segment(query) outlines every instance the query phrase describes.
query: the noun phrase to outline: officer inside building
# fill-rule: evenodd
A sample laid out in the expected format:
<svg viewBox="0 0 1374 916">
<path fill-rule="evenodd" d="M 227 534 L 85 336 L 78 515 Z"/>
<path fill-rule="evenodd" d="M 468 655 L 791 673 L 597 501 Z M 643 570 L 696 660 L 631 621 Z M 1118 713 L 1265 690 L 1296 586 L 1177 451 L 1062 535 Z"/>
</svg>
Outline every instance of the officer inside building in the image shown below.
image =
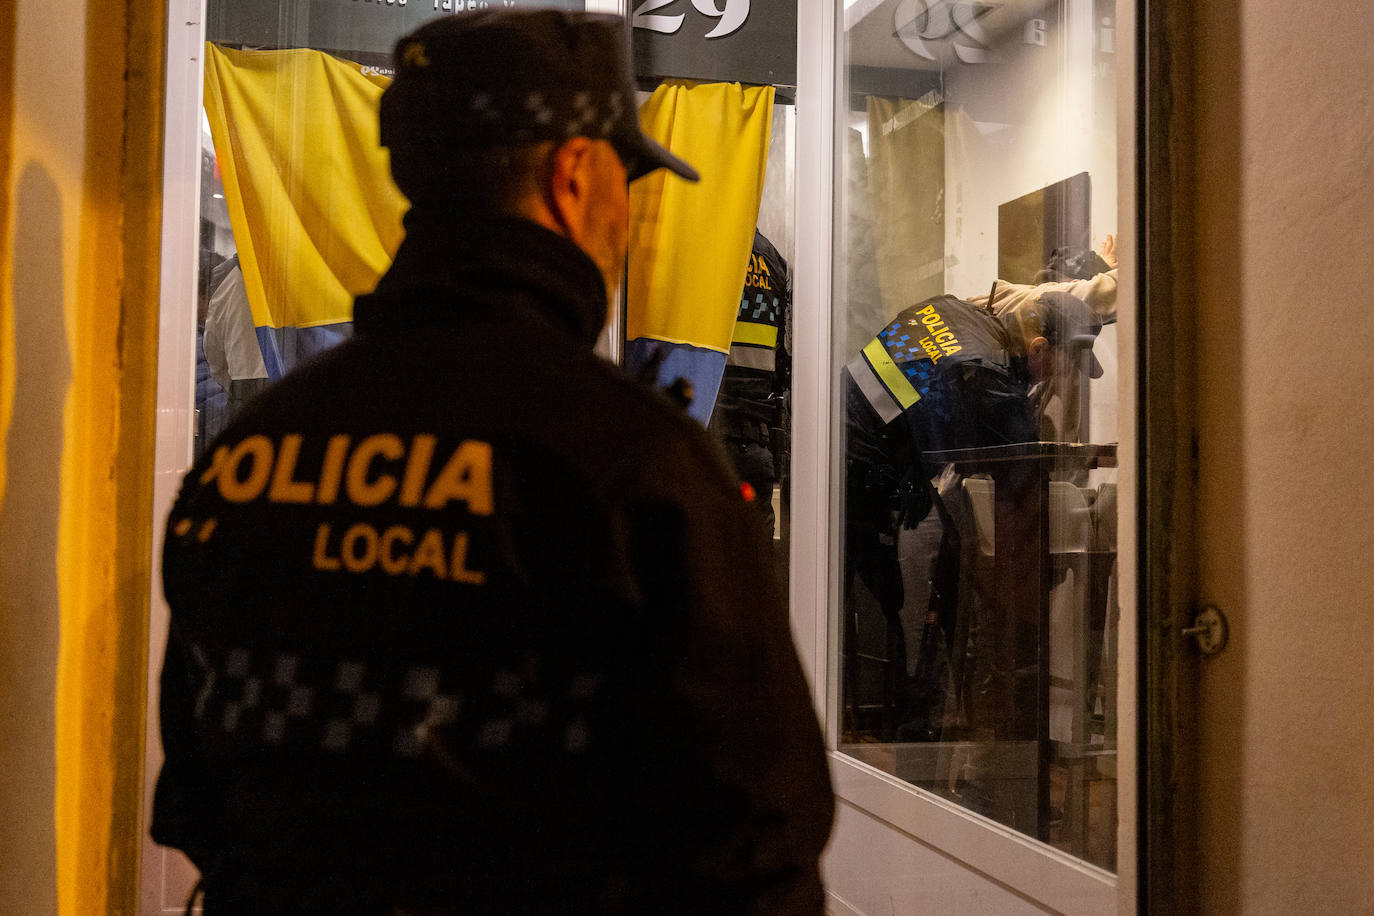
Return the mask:
<svg viewBox="0 0 1374 916">
<path fill-rule="evenodd" d="M 731 344 L 709 427 L 719 436 L 742 482 L 748 484 L 768 537 L 773 538 L 776 526 L 773 493 L 783 479 L 788 463 L 788 396 L 791 363 L 787 337 L 790 326 L 791 280 L 787 263 L 766 236 L 756 228 Z"/>
<path fill-rule="evenodd" d="M 162 766 L 154 802 L 153 838 L 184 851 L 201 871 L 205 914 L 823 913 L 818 860 L 831 827 L 832 801 L 823 744 L 764 539 L 709 434 L 681 411 L 592 354 L 626 261 L 627 182 L 660 167 L 693 181 L 693 169 L 639 132 L 623 18 L 547 11 L 468 13 L 434 20 L 397 44 L 395 79 L 381 99 L 381 134 L 397 184 L 411 202 L 404 243 L 374 292 L 355 301 L 355 336 L 278 381 L 237 415 L 190 471 L 168 521 L 163 570 L 171 621 L 161 685 Z"/>
<path fill-rule="evenodd" d="M 1083 300 L 1105 325 L 1116 321 L 1118 273 L 1115 235 L 1107 234 L 1100 247 L 1100 254 L 1084 248 L 1058 247 L 1031 284 L 1018 284 L 999 279 L 995 281 L 989 294 L 967 299 L 975 305 L 987 305 L 1006 322 L 1009 316 L 1034 322 L 1035 302 L 1043 292 L 1063 292 Z M 1085 433 L 1082 412 L 1084 401 L 1081 375 L 1071 378 L 1062 373 L 1036 384 L 1031 394 L 1039 424 L 1038 435 L 1041 441 L 1083 441 Z"/>
<path fill-rule="evenodd" d="M 862 582 L 877 603 L 885 628 L 880 737 L 930 741 L 938 737 L 938 721 L 944 701 L 940 673 L 927 671 L 909 680 L 904 610 L 905 592 L 898 550 L 899 527 L 915 528 L 933 509 L 940 517 L 940 540 L 933 557 L 918 558 L 916 568 L 931 569 L 929 608 L 908 610 L 923 616 L 926 633 L 939 633 L 947 650 L 958 610 L 959 530 L 932 484 L 941 468 L 929 466 L 925 452 L 1035 441 L 1039 425 L 1031 388 L 1058 376 L 1078 372 L 1085 362 L 1094 378 L 1102 372 L 1090 350 L 1102 323 L 1083 301 L 1065 292 L 1046 290 L 1018 310 L 997 315 L 987 308 L 947 295 L 925 300 L 898 313 L 844 369 L 846 486 L 844 578 L 848 707 L 852 727 L 858 729 L 858 582 Z"/>
</svg>

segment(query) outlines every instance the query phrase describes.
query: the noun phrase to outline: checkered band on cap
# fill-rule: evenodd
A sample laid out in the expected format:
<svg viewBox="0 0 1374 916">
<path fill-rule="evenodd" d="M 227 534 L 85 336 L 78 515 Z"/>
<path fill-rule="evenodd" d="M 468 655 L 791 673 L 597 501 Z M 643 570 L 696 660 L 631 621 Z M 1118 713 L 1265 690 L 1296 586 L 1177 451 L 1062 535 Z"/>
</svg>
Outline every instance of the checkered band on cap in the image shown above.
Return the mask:
<svg viewBox="0 0 1374 916">
<path fill-rule="evenodd" d="M 628 28 L 622 16 L 549 10 L 480 11 L 433 20 L 399 41 L 396 52 L 397 73 L 380 102 L 381 144 L 394 152 L 414 151 L 426 155 L 436 148 L 472 148 L 548 140 L 559 141 L 579 136 L 611 141 L 633 177 L 663 166 L 692 181 L 698 177 L 694 169 L 641 132 L 630 64 Z"/>
<path fill-rule="evenodd" d="M 461 146 L 497 142 L 517 142 L 568 138 L 582 136 L 598 139 L 613 138 L 627 131 L 626 116 L 634 111 L 632 102 L 621 94 L 590 90 L 527 90 L 515 92 L 472 92 L 454 96 L 446 101 L 447 118 L 409 127 L 405 133 L 409 142 L 437 142 Z"/>
<path fill-rule="evenodd" d="M 495 133 L 515 139 L 564 139 L 568 137 L 611 137 L 621 128 L 630 105 L 616 93 L 581 91 L 530 90 L 525 92 L 474 92 L 465 99 L 456 100 L 451 125 L 453 132 L 461 136 L 465 127 L 475 133 Z"/>
</svg>

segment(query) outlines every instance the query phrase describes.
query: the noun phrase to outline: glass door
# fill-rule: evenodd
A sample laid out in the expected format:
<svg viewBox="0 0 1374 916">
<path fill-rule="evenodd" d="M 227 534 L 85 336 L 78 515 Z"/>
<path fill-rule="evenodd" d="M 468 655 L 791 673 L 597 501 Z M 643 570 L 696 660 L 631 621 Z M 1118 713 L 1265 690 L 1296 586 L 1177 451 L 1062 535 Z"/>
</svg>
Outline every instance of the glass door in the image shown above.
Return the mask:
<svg viewBox="0 0 1374 916">
<path fill-rule="evenodd" d="M 815 637 L 827 677 L 825 707 L 840 813 L 827 871 L 832 900 L 840 912 L 987 908 L 1116 911 L 1121 864 L 1130 872 L 1134 777 L 1132 536 L 1134 436 L 1133 311 L 1128 295 L 1133 212 L 1132 138 L 1118 132 L 1134 113 L 1131 9 L 1112 0 L 1034 0 L 997 4 L 941 0 L 838 0 L 803 20 L 803 40 L 821 65 L 835 61 L 817 163 L 829 269 L 808 279 L 826 285 L 827 300 L 799 304 L 799 329 L 814 333 L 815 374 L 797 373 L 821 419 L 799 450 L 814 464 L 820 496 L 806 508 L 825 525 L 810 547 L 827 561 Z"/>
</svg>

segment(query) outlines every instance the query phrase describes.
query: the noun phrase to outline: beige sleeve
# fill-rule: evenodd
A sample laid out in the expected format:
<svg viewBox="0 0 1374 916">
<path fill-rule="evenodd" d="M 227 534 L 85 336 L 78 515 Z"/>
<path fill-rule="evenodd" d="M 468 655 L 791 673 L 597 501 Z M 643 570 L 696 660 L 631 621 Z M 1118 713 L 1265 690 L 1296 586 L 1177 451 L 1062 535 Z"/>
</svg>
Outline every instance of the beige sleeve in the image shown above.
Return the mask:
<svg viewBox="0 0 1374 916">
<path fill-rule="evenodd" d="M 1066 292 L 1085 301 L 1093 312 L 1104 320 L 1115 320 L 1118 269 L 1114 268 L 1087 280 L 1077 280 L 1029 285 L 998 281 L 991 302 L 991 309 L 998 314 L 1006 312 L 1044 292 L 1051 291 Z M 988 296 L 980 296 L 966 300 L 976 305 L 988 304 Z"/>
<path fill-rule="evenodd" d="M 1089 280 L 1080 280 L 1050 285 L 1084 300 L 1096 315 L 1105 320 L 1114 320 L 1116 316 L 1116 305 L 1118 272 L 1115 267 L 1106 272 L 1098 274 Z"/>
</svg>

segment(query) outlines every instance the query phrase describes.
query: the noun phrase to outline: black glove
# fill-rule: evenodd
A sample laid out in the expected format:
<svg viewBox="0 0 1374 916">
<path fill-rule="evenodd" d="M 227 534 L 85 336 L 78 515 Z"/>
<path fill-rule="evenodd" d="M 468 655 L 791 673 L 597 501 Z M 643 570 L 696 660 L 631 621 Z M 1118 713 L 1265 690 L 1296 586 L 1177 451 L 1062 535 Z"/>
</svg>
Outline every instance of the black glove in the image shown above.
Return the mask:
<svg viewBox="0 0 1374 916">
<path fill-rule="evenodd" d="M 909 530 L 915 528 L 929 513 L 932 507 L 932 501 L 929 486 L 922 481 L 908 479 L 902 483 L 900 492 L 902 519 L 902 527 Z"/>
</svg>

